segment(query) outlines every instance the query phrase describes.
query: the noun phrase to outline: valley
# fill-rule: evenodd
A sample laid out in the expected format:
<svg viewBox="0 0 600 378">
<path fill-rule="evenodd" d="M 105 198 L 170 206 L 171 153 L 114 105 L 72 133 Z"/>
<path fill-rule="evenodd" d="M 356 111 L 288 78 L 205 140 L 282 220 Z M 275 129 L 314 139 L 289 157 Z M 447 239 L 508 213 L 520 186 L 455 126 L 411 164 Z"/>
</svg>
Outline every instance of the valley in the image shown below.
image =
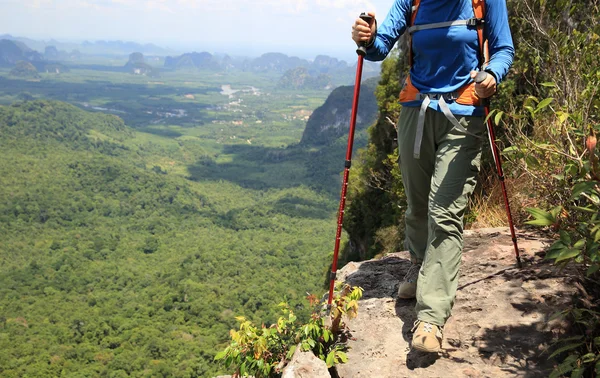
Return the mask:
<svg viewBox="0 0 600 378">
<path fill-rule="evenodd" d="M 323 294 L 332 251 L 345 142 L 344 131 L 325 133 L 319 144 L 301 143 L 309 118 L 330 96 L 333 88 L 309 89 L 282 88 L 277 84 L 282 72 L 223 71 L 206 69 L 166 70 L 153 77 L 103 68 L 125 66 L 128 60 L 94 58 L 94 65 L 64 63 L 69 71 L 60 73 L 39 71 L 35 78 L 14 77 L 9 67 L 0 68 L 0 272 L 0 373 L 3 377 L 96 376 L 213 377 L 224 371 L 212 360 L 217 351 L 226 344 L 237 315 L 268 324 L 279 316 L 277 305 L 283 299 L 296 308 L 299 316 L 307 316 L 305 293 Z M 366 144 L 365 125 L 357 135 L 357 146 Z"/>
</svg>

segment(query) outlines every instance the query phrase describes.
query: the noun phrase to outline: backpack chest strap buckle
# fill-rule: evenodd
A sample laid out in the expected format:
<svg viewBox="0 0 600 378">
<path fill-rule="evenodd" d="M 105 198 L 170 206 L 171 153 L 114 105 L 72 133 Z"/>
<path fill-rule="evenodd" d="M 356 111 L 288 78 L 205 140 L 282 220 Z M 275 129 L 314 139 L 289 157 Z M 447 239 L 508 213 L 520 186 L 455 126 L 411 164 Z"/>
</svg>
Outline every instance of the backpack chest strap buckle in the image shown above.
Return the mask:
<svg viewBox="0 0 600 378">
<path fill-rule="evenodd" d="M 458 92 L 442 93 L 422 93 L 418 92 L 416 96 L 415 100 L 422 101 L 426 99 L 427 98 L 431 100 L 438 100 L 438 101 L 443 98 L 444 100 L 449 101 L 454 101 L 459 98 L 459 96 Z"/>
</svg>

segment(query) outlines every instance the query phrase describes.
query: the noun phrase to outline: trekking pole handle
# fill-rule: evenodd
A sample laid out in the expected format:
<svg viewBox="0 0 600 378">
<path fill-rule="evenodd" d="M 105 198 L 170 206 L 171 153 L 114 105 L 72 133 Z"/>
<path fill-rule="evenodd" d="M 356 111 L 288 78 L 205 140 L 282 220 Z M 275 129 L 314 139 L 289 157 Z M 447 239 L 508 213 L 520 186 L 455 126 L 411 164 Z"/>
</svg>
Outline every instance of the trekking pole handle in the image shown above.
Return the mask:
<svg viewBox="0 0 600 378">
<path fill-rule="evenodd" d="M 474 79 L 475 83 L 479 84 L 481 83 L 487 78 L 488 74 L 487 72 L 483 71 L 479 71 Z"/>
<path fill-rule="evenodd" d="M 367 42 L 361 42 L 358 47 L 356 51 L 357 54 L 364 57 L 367 53 L 366 48 Z M 371 26 L 371 22 L 373 21 L 373 17 L 364 12 L 362 12 L 359 17 L 366 22 Z"/>
<path fill-rule="evenodd" d="M 478 84 L 482 83 L 486 79 L 489 74 L 485 71 L 479 71 L 476 76 L 474 80 L 476 84 Z M 488 99 L 490 98 L 486 98 L 482 99 L 482 102 L 485 107 L 489 107 L 490 100 Z"/>
</svg>

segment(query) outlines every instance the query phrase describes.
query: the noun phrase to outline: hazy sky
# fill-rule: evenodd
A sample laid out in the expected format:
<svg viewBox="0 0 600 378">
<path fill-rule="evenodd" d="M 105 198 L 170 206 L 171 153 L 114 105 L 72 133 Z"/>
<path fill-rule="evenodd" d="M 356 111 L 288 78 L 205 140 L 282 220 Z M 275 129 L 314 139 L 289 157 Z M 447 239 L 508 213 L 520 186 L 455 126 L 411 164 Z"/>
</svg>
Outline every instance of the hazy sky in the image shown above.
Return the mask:
<svg viewBox="0 0 600 378">
<path fill-rule="evenodd" d="M 355 57 L 353 43 L 350 38 L 351 23 L 361 11 L 376 10 L 379 19 L 384 18 L 394 0 L 157 0 L 0 0 L 0 33 L 46 40 L 51 38 L 74 41 L 93 40 L 127 40 L 146 43 L 150 42 L 179 50 L 190 50 L 216 52 L 261 54 L 265 52 L 276 51 L 312 59 L 316 54 L 327 54 L 347 59 Z"/>
</svg>

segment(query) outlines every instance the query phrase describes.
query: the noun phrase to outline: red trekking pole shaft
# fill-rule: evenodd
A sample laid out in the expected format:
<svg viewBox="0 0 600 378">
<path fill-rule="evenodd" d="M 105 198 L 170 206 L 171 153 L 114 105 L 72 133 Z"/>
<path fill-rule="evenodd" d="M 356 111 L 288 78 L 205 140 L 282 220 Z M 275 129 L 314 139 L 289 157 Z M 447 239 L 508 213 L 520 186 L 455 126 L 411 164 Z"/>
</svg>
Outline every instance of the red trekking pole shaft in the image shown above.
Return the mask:
<svg viewBox="0 0 600 378">
<path fill-rule="evenodd" d="M 500 152 L 496 144 L 496 140 L 493 126 L 490 118 L 489 117 L 490 108 L 489 103 L 489 99 L 482 99 L 485 110 L 485 114 L 490 145 L 495 162 L 497 173 L 501 184 L 504 201 L 508 219 L 514 250 L 518 267 L 522 269 L 522 264 L 518 247 L 516 235 L 511 212 L 504 176 Z M 481 83 L 487 78 L 488 73 L 484 71 L 480 71 L 475 78 L 475 83 Z"/>
<path fill-rule="evenodd" d="M 347 193 L 348 181 L 350 171 L 355 130 L 362 75 L 364 57 L 366 54 L 366 48 L 364 44 L 359 46 L 357 50 L 358 57 L 354 93 L 353 98 L 346 156 L 339 209 L 338 214 L 338 220 L 333 259 L 331 271 L 327 310 L 330 312 L 331 308 L 337 272 L 337 267 L 343 223 L 345 205 Z M 359 17 L 370 23 L 372 17 L 363 12 Z"/>
</svg>

